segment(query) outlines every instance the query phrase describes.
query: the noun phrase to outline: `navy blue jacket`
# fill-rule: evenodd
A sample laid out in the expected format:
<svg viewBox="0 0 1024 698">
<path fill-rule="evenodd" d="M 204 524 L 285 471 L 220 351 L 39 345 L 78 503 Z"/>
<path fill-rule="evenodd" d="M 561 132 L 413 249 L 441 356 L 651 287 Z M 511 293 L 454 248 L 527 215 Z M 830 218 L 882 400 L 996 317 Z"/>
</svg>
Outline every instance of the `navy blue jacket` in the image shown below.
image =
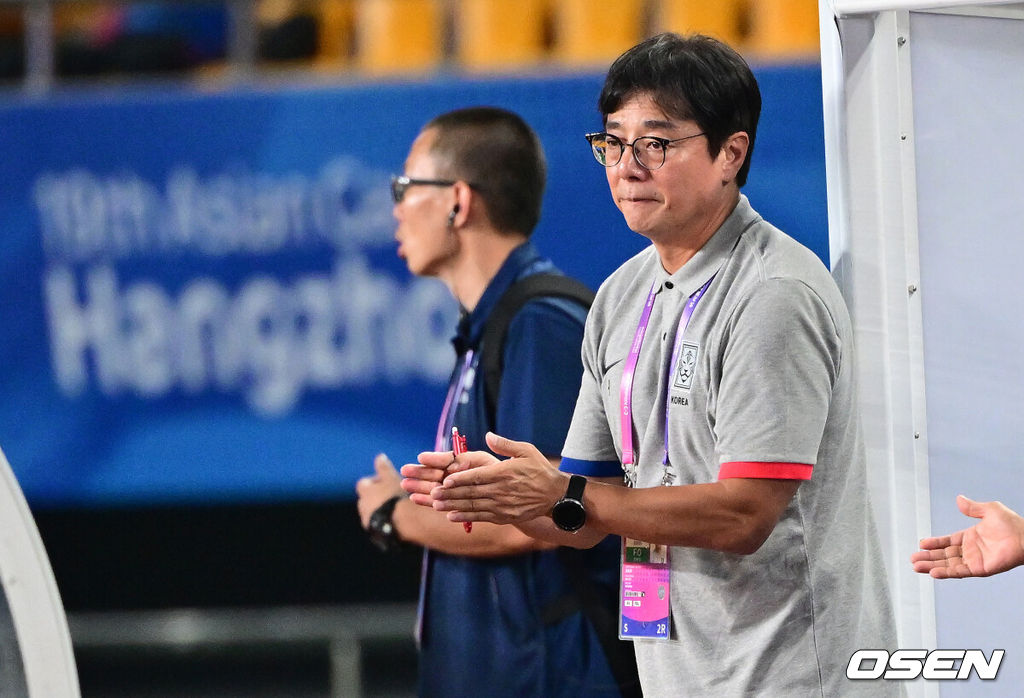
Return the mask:
<svg viewBox="0 0 1024 698">
<path fill-rule="evenodd" d="M 424 607 L 419 674 L 419 696 L 452 698 L 484 696 L 535 697 L 619 696 L 619 692 L 593 629 L 573 600 L 572 587 L 556 550 L 493 558 L 458 557 L 431 551 L 425 555 L 423 600 Z M 514 281 L 535 273 L 556 271 L 552 263 L 541 257 L 530 243 L 515 249 L 489 285 L 475 309 L 461 318 L 454 342 L 458 358 L 451 382 L 457 382 L 466 351 L 475 352 L 461 394 L 456 396 L 453 423 L 467 439 L 469 450 L 486 450 L 484 435 L 488 429 L 515 440 L 530 441 L 549 457 L 560 454 L 574 408 L 582 374 L 580 351 L 586 311 L 571 301 L 546 298 L 529 301 L 511 322 L 504 350 L 504 366 L 494 425 L 488 423 L 482 375 L 476 373 L 484 324 L 501 295 Z M 597 586 L 612 613 L 616 607 L 619 557 L 618 538 L 611 537 L 597 547 L 577 554 L 590 580 Z M 621 476 L 618 466 L 613 473 L 582 473 L 600 476 Z"/>
</svg>

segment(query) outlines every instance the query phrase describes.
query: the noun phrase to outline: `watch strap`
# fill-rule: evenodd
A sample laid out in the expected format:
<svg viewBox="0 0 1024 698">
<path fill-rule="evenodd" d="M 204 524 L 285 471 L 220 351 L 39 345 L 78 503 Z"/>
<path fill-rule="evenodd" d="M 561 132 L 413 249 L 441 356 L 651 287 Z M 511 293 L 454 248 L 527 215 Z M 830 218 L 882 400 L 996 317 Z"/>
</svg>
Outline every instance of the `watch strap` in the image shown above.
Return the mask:
<svg viewBox="0 0 1024 698">
<path fill-rule="evenodd" d="M 371 515 L 368 522 L 367 529 L 371 542 L 383 552 L 392 552 L 400 547 L 401 541 L 393 521 L 393 513 L 398 502 L 403 499 L 403 495 L 395 495 L 379 506 Z"/>
<path fill-rule="evenodd" d="M 582 502 L 584 489 L 587 483 L 586 477 L 575 474 L 571 476 L 564 498 L 576 500 Z"/>
</svg>

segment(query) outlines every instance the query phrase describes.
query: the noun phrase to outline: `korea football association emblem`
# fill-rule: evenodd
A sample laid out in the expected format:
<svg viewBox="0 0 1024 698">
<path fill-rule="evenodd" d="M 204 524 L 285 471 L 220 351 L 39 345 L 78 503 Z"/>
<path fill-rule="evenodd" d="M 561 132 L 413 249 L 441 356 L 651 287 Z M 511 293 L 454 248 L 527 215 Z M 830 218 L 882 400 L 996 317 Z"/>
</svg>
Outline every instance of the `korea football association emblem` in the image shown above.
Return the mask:
<svg viewBox="0 0 1024 698">
<path fill-rule="evenodd" d="M 673 387 L 679 389 L 690 390 L 696 368 L 699 349 L 697 344 L 684 342 L 681 346 L 676 366 Z"/>
</svg>

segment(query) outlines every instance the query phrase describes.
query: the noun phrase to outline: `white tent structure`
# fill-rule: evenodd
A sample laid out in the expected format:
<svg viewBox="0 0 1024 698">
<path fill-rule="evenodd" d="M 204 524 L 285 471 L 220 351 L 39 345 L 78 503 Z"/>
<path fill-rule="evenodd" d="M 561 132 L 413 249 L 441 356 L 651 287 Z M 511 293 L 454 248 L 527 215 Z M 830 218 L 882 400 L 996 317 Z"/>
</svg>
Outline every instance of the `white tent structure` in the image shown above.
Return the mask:
<svg viewBox="0 0 1024 698">
<path fill-rule="evenodd" d="M 1017 405 L 1024 388 L 1024 323 L 1017 308 L 1024 293 L 1024 223 L 1017 204 L 1022 187 L 1024 92 L 1024 3 L 908 0 L 820 0 L 822 56 L 831 264 L 853 314 L 858 344 L 861 398 L 873 491 L 897 612 L 900 648 L 1007 650 L 997 681 L 916 682 L 907 686 L 911 695 L 1015 695 L 1024 679 L 1024 607 L 1019 602 L 1024 574 L 1019 570 L 988 579 L 938 581 L 913 572 L 908 560 L 920 537 L 949 533 L 975 523 L 958 512 L 954 497 L 959 492 L 981 501 L 997 499 L 1024 513 L 1024 479 L 1017 474 L 1024 463 L 1017 442 L 1024 434 L 1024 411 Z"/>
<path fill-rule="evenodd" d="M 0 696 L 40 698 L 77 698 L 80 692 L 67 622 L 48 559 L 31 514 L 4 454 L 0 450 L 0 576 L 3 592 L 0 602 Z"/>
</svg>

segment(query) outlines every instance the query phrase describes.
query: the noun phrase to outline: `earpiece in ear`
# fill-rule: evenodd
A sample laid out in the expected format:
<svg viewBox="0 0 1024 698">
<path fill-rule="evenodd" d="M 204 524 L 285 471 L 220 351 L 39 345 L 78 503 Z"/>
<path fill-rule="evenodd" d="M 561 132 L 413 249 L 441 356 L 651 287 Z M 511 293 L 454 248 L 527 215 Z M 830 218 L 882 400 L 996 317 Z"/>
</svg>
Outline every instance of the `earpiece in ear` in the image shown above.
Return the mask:
<svg viewBox="0 0 1024 698">
<path fill-rule="evenodd" d="M 460 207 L 458 203 L 456 203 L 450 213 L 448 217 L 448 226 L 452 226 L 457 215 L 460 210 Z"/>
</svg>

